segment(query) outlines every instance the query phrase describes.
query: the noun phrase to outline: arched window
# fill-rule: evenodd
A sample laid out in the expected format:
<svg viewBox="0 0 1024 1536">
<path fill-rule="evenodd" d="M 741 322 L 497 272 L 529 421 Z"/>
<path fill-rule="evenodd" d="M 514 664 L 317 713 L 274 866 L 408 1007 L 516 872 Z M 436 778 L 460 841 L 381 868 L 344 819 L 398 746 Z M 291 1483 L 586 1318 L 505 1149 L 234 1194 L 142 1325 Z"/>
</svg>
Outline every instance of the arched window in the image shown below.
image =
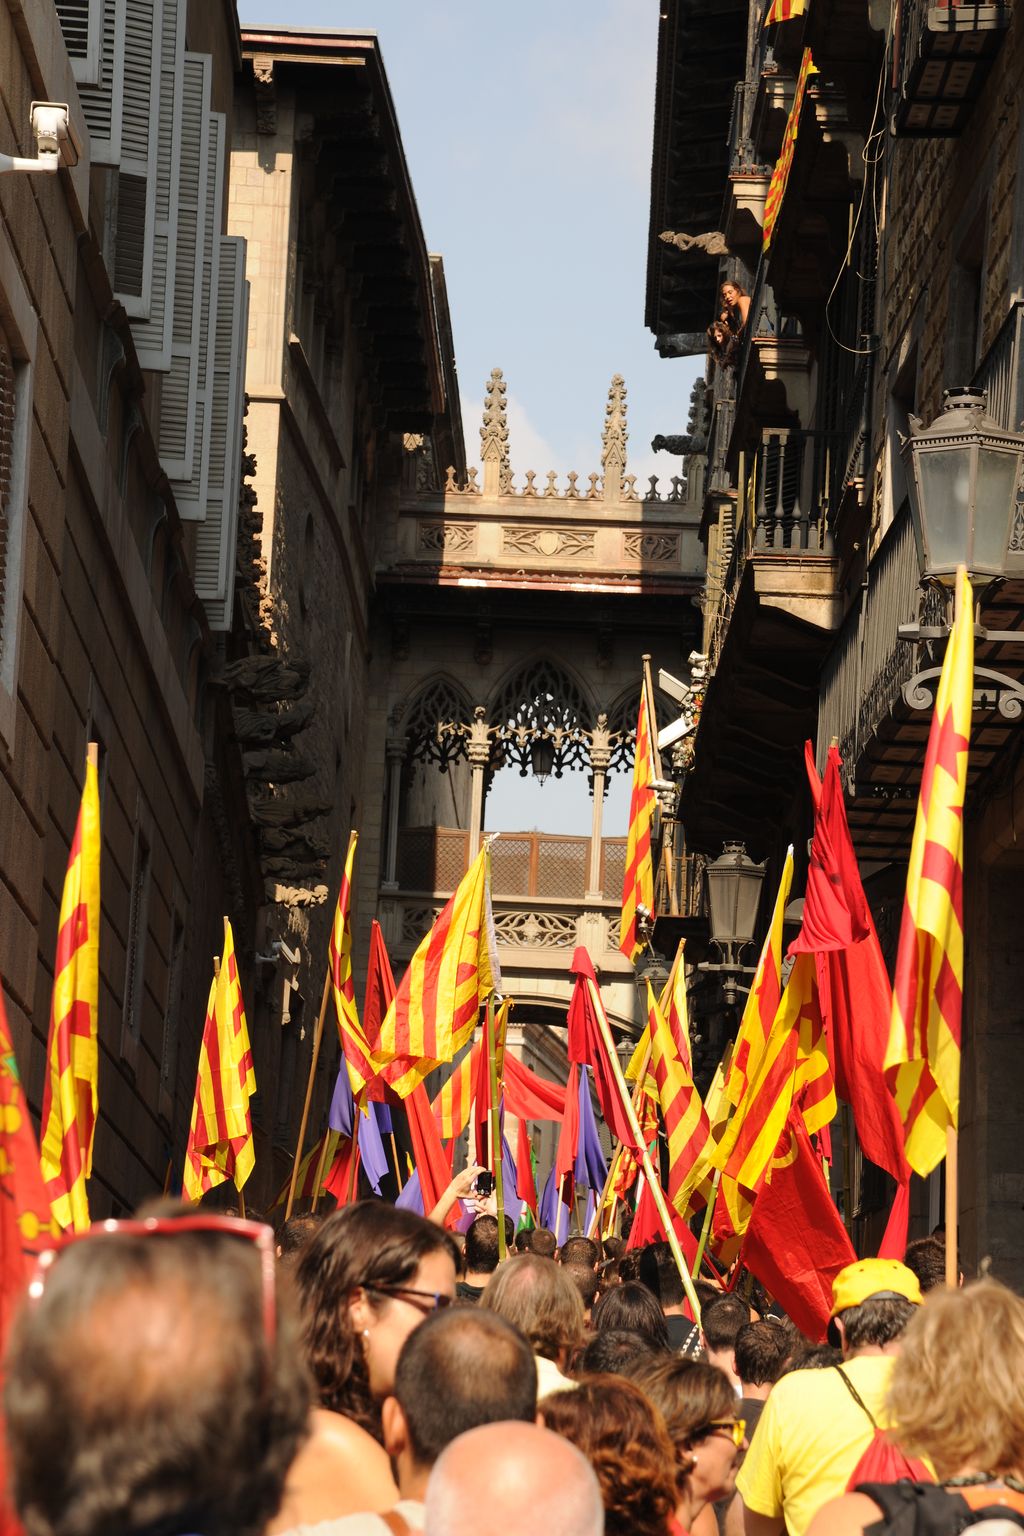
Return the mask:
<svg viewBox="0 0 1024 1536">
<path fill-rule="evenodd" d="M 505 727 L 510 734 L 498 750 L 500 757 L 494 768 L 515 764 L 524 776 L 532 770 L 531 744 L 537 731 L 551 736 L 555 746 L 553 773 L 560 778 L 565 768 L 586 766 L 588 759 L 587 742 L 577 733 L 593 728 L 595 711 L 579 684 L 566 672 L 547 659 L 538 659 L 521 667 L 502 685 L 490 709 L 488 718 L 493 725 Z"/>
<path fill-rule="evenodd" d="M 472 709 L 466 697 L 458 687 L 445 677 L 438 677 L 428 683 L 414 699 L 406 712 L 402 731 L 408 743 L 407 762 L 434 762 L 445 773 L 450 763 L 466 756 L 466 740 L 460 735 L 442 732 L 439 727 L 451 722 L 468 722 L 472 717 Z"/>
</svg>

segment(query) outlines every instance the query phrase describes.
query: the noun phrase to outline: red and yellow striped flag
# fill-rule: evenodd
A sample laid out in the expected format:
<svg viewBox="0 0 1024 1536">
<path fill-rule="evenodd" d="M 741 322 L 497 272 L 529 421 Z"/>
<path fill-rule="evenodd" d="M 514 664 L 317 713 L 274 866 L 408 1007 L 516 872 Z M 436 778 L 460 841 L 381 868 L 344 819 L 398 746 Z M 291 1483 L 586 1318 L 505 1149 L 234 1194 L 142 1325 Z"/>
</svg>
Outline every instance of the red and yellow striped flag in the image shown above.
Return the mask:
<svg viewBox="0 0 1024 1536">
<path fill-rule="evenodd" d="M 818 72 L 813 62 L 810 48 L 804 48 L 796 83 L 794 98 L 784 131 L 782 147 L 771 177 L 764 207 L 763 226 L 763 247 L 765 251 L 769 249 L 778 215 L 784 196 L 795 152 L 795 147 L 803 105 L 809 79 Z"/>
<path fill-rule="evenodd" d="M 767 1043 L 749 1080 L 746 1091 L 710 1161 L 722 1170 L 721 1193 L 716 1216 L 725 1208 L 722 1221 L 714 1227 L 720 1239 L 731 1227 L 733 1234 L 742 1234 L 748 1225 L 753 1202 L 763 1182 L 793 1105 L 798 1108 L 809 1136 L 829 1124 L 837 1108 L 831 1065 L 818 1001 L 815 956 L 801 953 L 796 958 Z"/>
<path fill-rule="evenodd" d="M 648 981 L 647 988 L 648 1015 L 652 1046 L 652 1063 L 667 1140 L 669 1159 L 667 1189 L 669 1200 L 684 1218 L 692 1209 L 699 1209 L 706 1205 L 710 1186 L 710 1168 L 706 1160 L 712 1131 L 700 1096 L 689 1071 L 682 1061 L 671 1032 Z"/>
<path fill-rule="evenodd" d="M 376 1075 L 369 1044 L 360 1021 L 355 997 L 352 962 L 351 892 L 358 833 L 353 829 L 350 836 L 329 945 L 329 963 L 332 993 L 336 1012 L 341 1047 L 346 1063 L 353 1095 L 357 1098 Z"/>
<path fill-rule="evenodd" d="M 963 916 L 963 814 L 973 702 L 973 595 L 970 583 L 962 569 L 957 576 L 957 614 L 943 663 L 925 759 L 910 859 L 895 973 L 891 1026 L 884 1071 L 906 1131 L 905 1157 L 914 1171 L 923 1176 L 931 1172 L 946 1154 L 946 1129 L 958 1125 L 964 961 Z"/>
<path fill-rule="evenodd" d="M 44 1087 L 40 1166 L 54 1218 L 62 1228 L 86 1229 L 90 1224 L 85 1180 L 91 1175 L 95 1125 L 98 1112 L 98 1024 L 100 885 L 100 808 L 95 745 L 89 746 L 80 810 L 71 847 L 60 909 L 48 1045 L 48 1071 Z"/>
<path fill-rule="evenodd" d="M 323 1157 L 321 1186 L 322 1193 L 324 1181 L 334 1162 L 339 1144 L 342 1139 L 340 1132 L 328 1128 L 302 1160 L 296 1183 L 295 1200 L 312 1199 L 314 1195 L 317 1170 L 321 1165 L 321 1156 Z M 290 1172 L 281 1187 L 270 1209 L 276 1210 L 286 1205 L 291 1183 Z"/>
<path fill-rule="evenodd" d="M 381 1026 L 380 1040 L 374 1045 L 373 1060 L 379 1076 L 401 1097 L 406 1097 L 436 1067 L 451 1060 L 473 1036 L 482 1000 L 501 987 L 491 910 L 489 853 L 485 845 L 415 953 Z"/>
<path fill-rule="evenodd" d="M 781 973 L 784 917 L 790 894 L 794 868 L 792 844 L 787 852 L 771 920 L 742 1016 L 723 1089 L 726 1102 L 734 1107 L 739 1104 L 756 1069 L 777 1016 L 782 990 Z"/>
<path fill-rule="evenodd" d="M 257 1089 L 230 921 L 224 918 L 224 949 L 218 974 L 212 983 L 200 1052 L 194 1103 L 183 1173 L 183 1189 L 188 1199 L 197 1203 L 205 1192 L 230 1178 L 240 1191 L 254 1168 L 255 1159 L 249 1101 Z"/>
<path fill-rule="evenodd" d="M 479 1041 L 456 1064 L 451 1075 L 443 1085 L 432 1102 L 431 1107 L 442 1140 L 447 1141 L 462 1134 L 469 1122 L 473 1096 L 473 1087 L 478 1075 L 482 1045 Z"/>
<path fill-rule="evenodd" d="M 680 940 L 668 978 L 659 996 L 658 1006 L 668 1024 L 674 1044 L 683 1065 L 688 1072 L 692 1071 L 691 1053 L 686 995 L 685 940 Z M 657 1099 L 657 1088 L 650 1065 L 650 1024 L 644 1026 L 625 1072 L 627 1080 L 637 1082 L 644 1062 L 648 1063 L 644 1094 Z"/>
<path fill-rule="evenodd" d="M 621 915 L 619 949 L 632 962 L 644 946 L 638 935 L 638 908 L 642 907 L 652 916 L 654 905 L 654 880 L 651 841 L 652 825 L 657 799 L 653 786 L 654 774 L 651 733 L 652 721 L 645 675 L 642 688 L 636 733 L 634 762 Z"/>
<path fill-rule="evenodd" d="M 771 0 L 763 23 L 765 27 L 789 20 L 805 14 L 807 6 L 805 0 Z"/>
</svg>

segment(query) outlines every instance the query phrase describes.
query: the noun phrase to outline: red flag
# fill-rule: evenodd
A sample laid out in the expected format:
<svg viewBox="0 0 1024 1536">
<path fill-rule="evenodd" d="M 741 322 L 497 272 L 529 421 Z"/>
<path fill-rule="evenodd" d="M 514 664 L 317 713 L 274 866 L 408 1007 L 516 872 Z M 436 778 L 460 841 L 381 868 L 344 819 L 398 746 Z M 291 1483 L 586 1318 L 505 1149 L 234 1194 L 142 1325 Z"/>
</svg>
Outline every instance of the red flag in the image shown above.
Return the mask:
<svg viewBox="0 0 1024 1536">
<path fill-rule="evenodd" d="M 895 1259 L 902 1262 L 907 1247 L 910 1207 L 909 1179 L 897 1186 L 887 1224 L 878 1253 L 878 1257 Z"/>
<path fill-rule="evenodd" d="M 667 1241 L 667 1234 L 659 1213 L 649 1182 L 645 1175 L 627 1245 L 627 1251 L 644 1246 L 655 1241 Z M 669 1207 L 674 1229 L 688 1267 L 692 1269 L 697 1253 L 697 1241 L 685 1221 Z"/>
<path fill-rule="evenodd" d="M 635 1151 L 639 1151 L 608 1056 L 598 1018 L 604 1013 L 596 977 L 588 951 L 581 945 L 576 949 L 571 967 L 575 982 L 568 1013 L 568 1055 L 570 1062 L 589 1065 L 593 1068 L 595 1089 L 603 1117 L 613 1138 Z"/>
<path fill-rule="evenodd" d="M 381 928 L 377 919 L 372 919 L 370 945 L 362 1019 L 363 1033 L 372 1052 L 380 1039 L 381 1026 L 396 992 L 396 985 Z M 380 1078 L 376 1077 L 370 1080 L 366 1091 L 368 1099 L 397 1106 L 402 1102 L 393 1089 Z"/>
<path fill-rule="evenodd" d="M 429 1216 L 449 1185 L 452 1175 L 452 1163 L 442 1144 L 435 1119 L 424 1086 L 420 1082 L 404 1099 L 415 1165 L 419 1174 L 424 1214 Z M 454 1141 L 449 1145 L 454 1152 Z"/>
<path fill-rule="evenodd" d="M 541 1077 L 510 1054 L 505 1057 L 504 1070 L 504 1093 L 506 1112 L 521 1119 L 539 1119 L 560 1121 L 563 1117 L 565 1105 L 565 1092 L 564 1088 Z"/>
<path fill-rule="evenodd" d="M 823 783 L 819 784 L 810 741 L 805 745 L 805 760 L 816 812 L 803 925 L 789 953 L 815 953 L 820 1006 L 831 1049 L 837 1094 L 851 1105 L 861 1146 L 866 1156 L 901 1183 L 908 1177 L 902 1121 L 882 1073 L 890 1029 L 893 993 L 864 891 L 845 814 L 838 751 L 830 747 Z"/>
<path fill-rule="evenodd" d="M 555 1170 L 560 1192 L 566 1175 L 569 1180 L 565 1196 L 566 1203 L 571 1202 L 573 1185 L 572 1181 L 579 1141 L 579 1066 L 571 1060 L 565 1093 L 565 1111 L 556 1152 Z"/>
<path fill-rule="evenodd" d="M 800 1116 L 793 1113 L 779 1144 L 769 1178 L 756 1200 L 741 1251 L 741 1260 L 810 1339 L 824 1342 L 832 1300 L 832 1282 L 838 1271 L 857 1258 L 829 1192 Z"/>
<path fill-rule="evenodd" d="M 349 1199 L 358 1200 L 358 1182 L 359 1150 L 351 1138 L 345 1138 L 340 1144 L 334 1160 L 323 1182 L 323 1189 L 335 1196 L 339 1208 L 347 1204 Z M 353 1179 L 352 1167 L 353 1149 L 355 1145 L 356 1173 Z"/>
<path fill-rule="evenodd" d="M 516 1168 L 517 1173 L 516 1192 L 517 1197 L 525 1202 L 536 1220 L 538 1208 L 538 1198 L 533 1169 L 532 1150 L 527 1121 L 520 1118 L 518 1126 Z"/>
</svg>

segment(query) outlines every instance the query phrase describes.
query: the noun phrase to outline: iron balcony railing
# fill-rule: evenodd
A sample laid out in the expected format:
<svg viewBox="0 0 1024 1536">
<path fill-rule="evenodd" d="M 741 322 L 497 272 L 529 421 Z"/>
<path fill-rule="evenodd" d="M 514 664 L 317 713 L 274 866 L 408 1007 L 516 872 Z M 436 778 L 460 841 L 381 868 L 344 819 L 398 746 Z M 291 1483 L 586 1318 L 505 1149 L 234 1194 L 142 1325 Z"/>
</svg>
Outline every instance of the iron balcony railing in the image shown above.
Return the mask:
<svg viewBox="0 0 1024 1536">
<path fill-rule="evenodd" d="M 1014 301 L 997 334 L 971 380 L 972 387 L 986 390 L 988 397 L 988 414 L 1006 431 L 1015 433 L 1020 430 L 1024 419 L 1024 349 L 1022 345 L 1022 329 L 1024 325 L 1024 301 Z"/>
</svg>

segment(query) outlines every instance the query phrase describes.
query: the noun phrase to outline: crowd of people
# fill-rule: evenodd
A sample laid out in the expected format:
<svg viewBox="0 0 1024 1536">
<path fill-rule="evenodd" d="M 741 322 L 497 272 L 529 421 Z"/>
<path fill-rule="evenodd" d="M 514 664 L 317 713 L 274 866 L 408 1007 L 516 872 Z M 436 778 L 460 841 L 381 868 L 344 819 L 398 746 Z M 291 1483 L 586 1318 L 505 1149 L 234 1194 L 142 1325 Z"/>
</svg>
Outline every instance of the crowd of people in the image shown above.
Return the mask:
<svg viewBox="0 0 1024 1536">
<path fill-rule="evenodd" d="M 556 1238 L 544 1229 L 501 1235 L 496 1217 L 480 1213 L 459 1241 L 440 1224 L 377 1200 L 287 1222 L 275 1235 L 262 1223 L 160 1202 L 131 1222 L 102 1223 L 43 1257 L 13 1327 L 5 1362 L 7 1495 L 27 1536 L 408 1536 L 518 1536 L 859 1536 L 862 1531 L 941 1536 L 974 1523 L 996 1536 L 1024 1526 L 1024 1301 L 992 1278 L 946 1290 L 941 1236 L 912 1244 L 904 1261 L 861 1259 L 835 1277 L 828 1344 L 806 1340 L 755 1283 L 727 1292 L 717 1280 L 697 1280 L 701 1322 L 692 1320 L 667 1242 L 626 1251 L 621 1239 Z"/>
</svg>

